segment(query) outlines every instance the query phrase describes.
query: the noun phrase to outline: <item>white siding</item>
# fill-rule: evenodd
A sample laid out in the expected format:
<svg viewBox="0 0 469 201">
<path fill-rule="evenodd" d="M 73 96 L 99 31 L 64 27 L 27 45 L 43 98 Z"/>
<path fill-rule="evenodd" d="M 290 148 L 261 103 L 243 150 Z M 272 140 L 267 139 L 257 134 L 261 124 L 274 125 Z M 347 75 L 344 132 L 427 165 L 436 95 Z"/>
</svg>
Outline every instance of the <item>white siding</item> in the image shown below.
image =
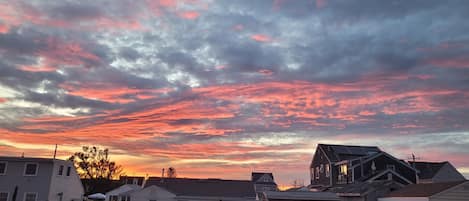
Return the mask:
<svg viewBox="0 0 469 201">
<path fill-rule="evenodd" d="M 72 162 L 68 161 L 58 160 L 54 160 L 53 170 L 52 171 L 50 188 L 49 197 L 48 201 L 60 201 L 59 193 L 63 194 L 62 195 L 62 201 L 81 200 L 83 199 L 84 191 L 81 181 Z M 62 164 L 64 167 L 62 175 L 59 175 L 59 169 Z M 71 168 L 70 174 L 71 175 L 67 176 L 67 170 L 69 166 Z"/>
<path fill-rule="evenodd" d="M 149 186 L 137 192 L 131 194 L 131 201 L 148 201 L 152 200 L 161 201 L 176 201 L 175 196 L 174 194 L 162 188 L 155 186 Z"/>
</svg>

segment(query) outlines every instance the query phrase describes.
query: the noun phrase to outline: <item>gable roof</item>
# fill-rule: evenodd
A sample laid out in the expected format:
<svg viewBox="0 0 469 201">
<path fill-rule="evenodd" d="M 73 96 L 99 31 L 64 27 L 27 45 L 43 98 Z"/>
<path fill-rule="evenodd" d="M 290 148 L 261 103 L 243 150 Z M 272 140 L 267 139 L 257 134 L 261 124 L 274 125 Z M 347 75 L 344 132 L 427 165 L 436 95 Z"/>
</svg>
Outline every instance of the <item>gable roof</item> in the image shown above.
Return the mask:
<svg viewBox="0 0 469 201">
<path fill-rule="evenodd" d="M 4 156 L 0 156 L 0 161 L 4 161 L 27 162 L 41 162 L 50 163 L 56 160 L 64 161 L 64 160 L 48 158 L 44 158 L 28 157 L 16 157 Z"/>
<path fill-rule="evenodd" d="M 165 189 L 172 193 L 176 194 L 178 196 L 196 196 L 219 197 L 250 197 L 255 198 L 256 196 L 253 183 L 254 182 L 242 180 L 232 180 L 210 179 L 202 179 L 180 178 L 171 178 L 151 177 L 146 181 L 145 187 L 154 185 Z"/>
<path fill-rule="evenodd" d="M 432 183 L 424 184 L 412 184 L 408 185 L 401 189 L 390 193 L 390 194 L 386 195 L 386 197 L 429 197 L 433 195 L 437 194 L 451 188 L 468 181 L 458 181 L 456 182 Z"/>
<path fill-rule="evenodd" d="M 332 162 L 338 162 L 343 160 L 347 160 L 371 155 L 381 152 L 381 151 L 378 147 L 374 146 L 364 146 L 348 145 L 344 145 L 322 144 L 318 144 L 318 147 L 323 150 L 324 153 L 328 159 Z"/>
<path fill-rule="evenodd" d="M 258 172 L 252 172 L 251 181 L 255 182 L 262 178 L 264 175 L 268 175 L 273 181 L 274 179 L 273 175 L 272 173 Z"/>
<path fill-rule="evenodd" d="M 418 175 L 420 179 L 432 179 L 436 174 L 444 165 L 448 163 L 447 161 L 443 162 L 417 162 L 409 161 L 412 167 L 415 167 L 415 169 L 419 170 L 419 174 Z"/>
</svg>

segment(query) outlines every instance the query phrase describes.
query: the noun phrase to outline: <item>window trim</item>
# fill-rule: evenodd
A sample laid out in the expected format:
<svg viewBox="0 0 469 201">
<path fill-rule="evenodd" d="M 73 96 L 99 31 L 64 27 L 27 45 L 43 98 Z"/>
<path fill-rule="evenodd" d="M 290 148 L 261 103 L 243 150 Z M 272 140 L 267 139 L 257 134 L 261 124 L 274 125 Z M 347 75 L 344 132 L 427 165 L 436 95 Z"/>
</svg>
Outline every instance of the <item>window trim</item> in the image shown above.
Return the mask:
<svg viewBox="0 0 469 201">
<path fill-rule="evenodd" d="M 10 199 L 9 195 L 10 197 L 10 193 L 8 192 L 0 191 L 0 193 L 6 193 L 7 195 L 7 201 Z"/>
<path fill-rule="evenodd" d="M 5 165 L 5 169 L 3 173 L 0 172 L 0 177 L 2 175 L 6 175 L 8 166 L 8 161 L 0 161 L 0 163 L 4 163 Z"/>
<path fill-rule="evenodd" d="M 330 166 L 328 163 L 325 167 L 325 171 L 326 177 L 330 177 Z"/>
<path fill-rule="evenodd" d="M 24 167 L 23 176 L 37 176 L 39 167 L 39 163 L 33 162 L 29 162 L 25 163 Z M 36 166 L 35 174 L 34 175 L 30 174 L 26 174 L 26 169 L 27 165 L 31 165 L 29 164 L 35 164 Z"/>
<path fill-rule="evenodd" d="M 24 192 L 23 201 L 26 201 L 27 194 L 34 194 L 35 196 L 35 200 L 33 201 L 35 201 L 39 200 L 37 199 L 38 197 L 38 193 L 36 192 Z"/>
</svg>

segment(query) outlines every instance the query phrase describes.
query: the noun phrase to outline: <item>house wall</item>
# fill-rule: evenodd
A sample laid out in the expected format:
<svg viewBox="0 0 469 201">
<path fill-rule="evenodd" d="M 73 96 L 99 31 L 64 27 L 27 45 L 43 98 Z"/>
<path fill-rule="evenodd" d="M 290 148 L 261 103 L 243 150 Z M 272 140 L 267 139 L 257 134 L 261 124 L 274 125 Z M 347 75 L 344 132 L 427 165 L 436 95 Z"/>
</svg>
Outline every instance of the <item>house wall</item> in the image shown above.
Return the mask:
<svg viewBox="0 0 469 201">
<path fill-rule="evenodd" d="M 49 193 L 49 201 L 63 201 L 82 200 L 84 193 L 83 186 L 74 166 L 72 162 L 68 161 L 58 160 L 54 160 L 51 178 L 51 189 Z M 59 168 L 62 164 L 64 168 L 62 175 L 59 175 Z M 69 166 L 71 169 L 70 176 L 67 176 L 67 169 Z M 59 193 L 63 194 L 62 195 L 62 199 L 60 199 Z"/>
<path fill-rule="evenodd" d="M 149 186 L 139 191 L 135 192 L 130 195 L 131 197 L 131 201 L 149 201 L 153 200 L 158 201 L 176 201 L 176 195 L 162 188 L 155 186 Z"/>
<path fill-rule="evenodd" d="M 372 170 L 371 168 L 373 160 L 377 171 L 387 169 L 387 165 L 394 165 L 395 167 L 395 171 L 407 179 L 414 183 L 416 183 L 416 179 L 415 172 L 411 168 L 406 166 L 392 158 L 388 156 L 383 154 L 383 155 L 377 157 L 372 160 L 368 161 L 364 164 L 364 175 L 368 175 L 372 174 Z M 359 165 L 358 167 L 355 168 L 359 168 Z"/>
<path fill-rule="evenodd" d="M 326 177 L 326 166 L 330 165 L 326 157 L 319 147 L 318 147 L 313 157 L 313 159 L 310 168 L 310 176 L 311 184 L 314 185 L 320 185 L 327 186 L 331 185 L 331 175 L 328 177 Z M 323 165 L 323 171 L 319 173 L 319 179 L 316 179 L 316 171 L 315 173 L 314 171 L 314 176 L 313 178 L 311 172 L 313 167 L 315 171 L 316 166 L 320 168 L 321 164 Z"/>
<path fill-rule="evenodd" d="M 456 168 L 453 167 L 450 163 L 446 163 L 434 176 L 431 181 L 435 183 L 440 182 L 461 181 L 465 180 L 465 178 L 462 174 L 458 172 Z"/>
<path fill-rule="evenodd" d="M 32 160 L 30 161 L 8 161 L 7 167 L 7 171 L 5 175 L 0 175 L 0 192 L 9 192 L 9 199 L 11 200 L 15 187 L 18 186 L 16 201 L 24 201 L 25 192 L 37 192 L 37 201 L 44 201 L 48 200 L 49 185 L 51 180 L 51 174 L 53 166 L 52 162 L 43 161 L 39 162 Z M 24 176 L 25 164 L 28 162 L 35 163 L 39 164 L 36 176 Z M 4 161 L 1 159 L 0 157 L 0 161 Z"/>
<path fill-rule="evenodd" d="M 432 201 L 465 201 L 469 200 L 469 182 L 465 182 L 465 183 L 459 185 L 447 190 L 433 196 L 431 196 L 429 200 Z"/>
</svg>

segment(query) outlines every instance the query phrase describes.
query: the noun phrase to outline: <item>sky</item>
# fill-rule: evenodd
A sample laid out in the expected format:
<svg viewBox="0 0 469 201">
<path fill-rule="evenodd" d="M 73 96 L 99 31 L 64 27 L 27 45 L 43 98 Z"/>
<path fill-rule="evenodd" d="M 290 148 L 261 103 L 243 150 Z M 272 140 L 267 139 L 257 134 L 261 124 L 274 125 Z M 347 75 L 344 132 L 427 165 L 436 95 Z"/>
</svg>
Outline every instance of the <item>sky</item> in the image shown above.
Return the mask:
<svg viewBox="0 0 469 201">
<path fill-rule="evenodd" d="M 399 158 L 407 160 L 414 154 L 422 161 L 449 161 L 468 178 L 469 174 L 469 25 L 469 1 L 412 0 L 362 1 L 303 0 L 67 0 L 0 0 L 0 155 L 40 157 L 51 157 L 56 143 L 59 158 L 66 158 L 86 145 L 95 145 L 110 149 L 112 159 L 123 165 L 128 175 L 159 175 L 162 168 L 175 167 L 180 177 L 250 179 L 251 171 L 273 171 L 276 181 L 283 186 L 288 186 L 295 180 L 309 181 L 309 165 L 317 143 L 364 145 L 374 145 Z"/>
</svg>

